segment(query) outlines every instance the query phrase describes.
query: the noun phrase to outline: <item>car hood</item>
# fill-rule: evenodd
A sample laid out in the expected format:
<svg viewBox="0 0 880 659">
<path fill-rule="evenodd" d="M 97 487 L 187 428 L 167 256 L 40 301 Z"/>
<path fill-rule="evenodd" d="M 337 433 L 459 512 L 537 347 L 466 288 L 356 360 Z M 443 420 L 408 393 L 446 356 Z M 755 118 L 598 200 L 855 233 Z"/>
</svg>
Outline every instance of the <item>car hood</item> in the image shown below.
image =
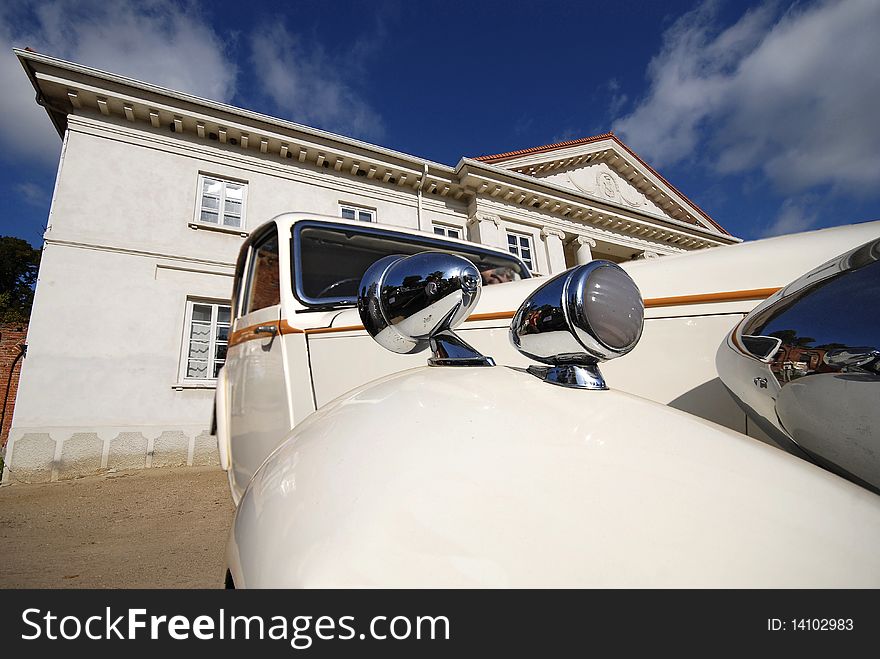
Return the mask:
<svg viewBox="0 0 880 659">
<path fill-rule="evenodd" d="M 322 408 L 299 426 L 258 471 L 239 504 L 229 552 L 239 585 L 297 587 L 421 586 L 732 587 L 880 587 L 880 498 L 832 474 L 757 441 L 675 410 L 621 392 L 572 390 L 548 384 L 523 371 L 505 367 L 423 368 L 399 373 L 354 390 Z"/>
</svg>

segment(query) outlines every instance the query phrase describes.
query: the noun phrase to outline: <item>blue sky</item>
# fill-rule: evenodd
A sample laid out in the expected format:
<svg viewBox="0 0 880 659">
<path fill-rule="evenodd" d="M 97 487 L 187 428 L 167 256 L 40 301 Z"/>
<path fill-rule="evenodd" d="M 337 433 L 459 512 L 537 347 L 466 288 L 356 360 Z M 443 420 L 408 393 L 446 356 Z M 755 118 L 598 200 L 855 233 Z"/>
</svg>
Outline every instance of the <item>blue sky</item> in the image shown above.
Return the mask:
<svg viewBox="0 0 880 659">
<path fill-rule="evenodd" d="M 880 2 L 872 0 L 745 2 L 738 1 L 446 2 L 346 1 L 230 2 L 155 0 L 133 3 L 86 0 L 6 3 L 0 11 L 0 235 L 16 235 L 40 245 L 50 202 L 60 144 L 10 48 L 28 46 L 45 53 L 355 137 L 451 165 L 461 157 L 493 153 L 612 131 L 731 232 L 745 239 L 880 218 Z"/>
</svg>

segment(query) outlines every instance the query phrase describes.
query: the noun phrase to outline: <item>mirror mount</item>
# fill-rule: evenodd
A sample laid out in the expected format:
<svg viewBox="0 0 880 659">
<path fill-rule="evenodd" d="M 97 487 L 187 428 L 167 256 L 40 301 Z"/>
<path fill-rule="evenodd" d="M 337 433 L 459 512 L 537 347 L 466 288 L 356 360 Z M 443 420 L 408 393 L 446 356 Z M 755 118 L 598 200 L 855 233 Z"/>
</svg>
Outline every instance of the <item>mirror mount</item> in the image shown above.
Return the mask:
<svg viewBox="0 0 880 659">
<path fill-rule="evenodd" d="M 432 366 L 494 366 L 496 362 L 490 357 L 484 356 L 463 340 L 451 330 L 445 330 L 430 338 L 430 345 L 433 355 L 427 362 Z"/>
<path fill-rule="evenodd" d="M 565 364 L 550 366 L 542 366 L 532 365 L 527 368 L 528 372 L 548 383 L 571 388 L 598 390 L 608 390 L 607 385 L 597 363 L 590 364 Z"/>
</svg>

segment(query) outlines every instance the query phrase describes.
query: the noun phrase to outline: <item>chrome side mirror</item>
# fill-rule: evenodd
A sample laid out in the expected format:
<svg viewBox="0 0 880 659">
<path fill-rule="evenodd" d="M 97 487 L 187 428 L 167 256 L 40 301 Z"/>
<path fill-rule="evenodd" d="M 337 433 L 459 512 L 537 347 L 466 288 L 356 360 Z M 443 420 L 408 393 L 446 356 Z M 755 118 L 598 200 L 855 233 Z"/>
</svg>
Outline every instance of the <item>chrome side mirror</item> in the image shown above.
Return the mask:
<svg viewBox="0 0 880 659">
<path fill-rule="evenodd" d="M 359 285 L 358 310 L 365 329 L 380 345 L 393 352 L 401 354 L 414 354 L 430 348 L 434 354 L 428 361 L 431 366 L 494 366 L 494 360 L 485 357 L 455 334 L 452 330 L 469 315 L 478 302 L 481 290 L 481 276 L 475 264 L 460 256 L 439 252 L 424 252 L 410 256 L 392 255 L 378 260 L 366 271 Z"/>
<path fill-rule="evenodd" d="M 569 270 L 551 279 L 540 287 L 520 306 L 511 323 L 510 338 L 515 348 L 527 357 L 551 365 L 547 367 L 529 366 L 530 372 L 551 383 L 570 387 L 592 389 L 608 389 L 596 363 L 624 355 L 634 348 L 642 334 L 644 314 L 643 302 L 636 284 L 624 270 L 612 262 L 598 260 Z"/>
<path fill-rule="evenodd" d="M 875 240 L 816 268 L 761 303 L 738 324 L 717 351 L 716 365 L 720 378 L 752 420 L 778 445 L 853 480 L 880 492 L 880 308 L 880 240 Z"/>
</svg>

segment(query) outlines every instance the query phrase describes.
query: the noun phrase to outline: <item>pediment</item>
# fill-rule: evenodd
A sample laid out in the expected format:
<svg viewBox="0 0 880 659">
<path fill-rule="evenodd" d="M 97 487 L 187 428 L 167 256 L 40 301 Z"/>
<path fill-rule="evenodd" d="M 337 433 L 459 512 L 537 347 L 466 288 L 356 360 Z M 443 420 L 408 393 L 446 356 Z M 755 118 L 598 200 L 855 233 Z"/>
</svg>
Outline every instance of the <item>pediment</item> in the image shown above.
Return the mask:
<svg viewBox="0 0 880 659">
<path fill-rule="evenodd" d="M 714 232 L 727 233 L 692 202 L 637 156 L 614 135 L 609 134 L 493 156 L 484 156 L 477 159 L 502 168 L 528 175 L 557 186 L 570 189 L 591 199 L 649 216 L 683 221 Z"/>
<path fill-rule="evenodd" d="M 605 162 L 602 161 L 595 163 L 536 176 L 551 183 L 583 193 L 602 201 L 653 214 L 671 216 L 666 213 L 650 199 Z"/>
</svg>

